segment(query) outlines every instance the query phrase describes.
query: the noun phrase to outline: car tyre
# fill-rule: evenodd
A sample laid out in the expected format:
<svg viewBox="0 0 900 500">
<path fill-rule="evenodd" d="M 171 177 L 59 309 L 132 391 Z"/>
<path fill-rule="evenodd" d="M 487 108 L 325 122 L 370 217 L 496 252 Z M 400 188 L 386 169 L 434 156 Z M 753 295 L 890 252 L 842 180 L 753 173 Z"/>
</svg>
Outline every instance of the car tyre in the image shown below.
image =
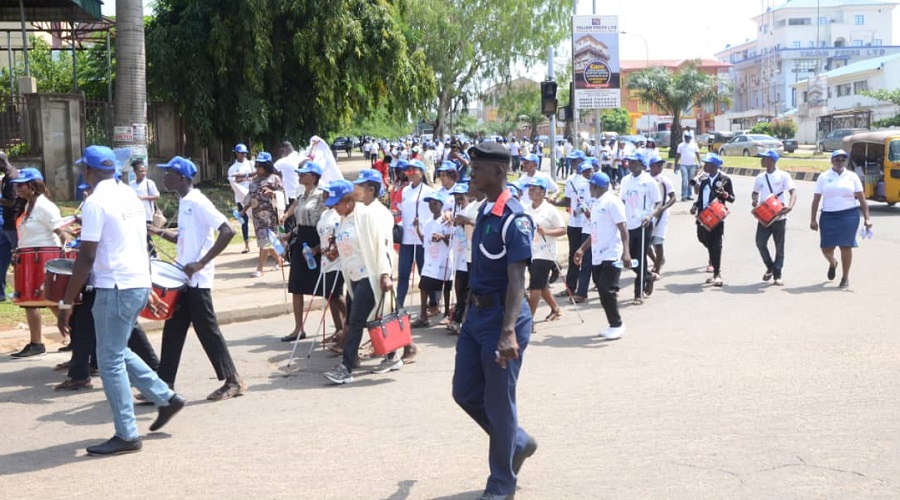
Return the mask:
<svg viewBox="0 0 900 500">
<path fill-rule="evenodd" d="M 821 143 L 821 142 L 817 144 L 817 150 L 820 152 L 825 152 L 825 150 L 824 143 Z"/>
<path fill-rule="evenodd" d="M 744 151 L 743 149 L 743 156 L 745 157 L 750 157 L 749 150 L 745 149 Z"/>
<path fill-rule="evenodd" d="M 718 155 L 721 156 L 725 156 L 726 154 L 726 152 L 724 148 L 723 148 L 719 150 Z"/>
</svg>

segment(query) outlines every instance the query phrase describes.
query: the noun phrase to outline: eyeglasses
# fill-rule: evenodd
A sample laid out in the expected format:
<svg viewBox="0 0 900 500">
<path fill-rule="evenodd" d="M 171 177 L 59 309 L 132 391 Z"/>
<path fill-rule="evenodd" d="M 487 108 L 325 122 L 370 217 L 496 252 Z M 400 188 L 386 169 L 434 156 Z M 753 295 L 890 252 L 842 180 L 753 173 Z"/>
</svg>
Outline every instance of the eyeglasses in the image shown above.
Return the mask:
<svg viewBox="0 0 900 500">
<path fill-rule="evenodd" d="M 831 159 L 833 160 L 831 161 L 845 162 L 849 161 L 847 157 L 836 157 Z"/>
</svg>

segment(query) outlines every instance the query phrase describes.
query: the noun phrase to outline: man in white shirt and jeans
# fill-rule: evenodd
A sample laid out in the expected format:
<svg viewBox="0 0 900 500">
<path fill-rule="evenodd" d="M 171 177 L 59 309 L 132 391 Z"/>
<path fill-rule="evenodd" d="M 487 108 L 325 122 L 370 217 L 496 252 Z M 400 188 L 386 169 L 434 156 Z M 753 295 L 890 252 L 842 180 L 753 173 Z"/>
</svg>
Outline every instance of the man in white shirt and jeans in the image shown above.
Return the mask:
<svg viewBox="0 0 900 500">
<path fill-rule="evenodd" d="M 675 160 L 680 167 L 682 190 L 682 196 L 681 201 L 686 201 L 693 200 L 692 191 L 690 182 L 695 176 L 700 163 L 699 148 L 689 132 L 685 132 L 683 138 L 683 142 L 678 146 Z"/>
<path fill-rule="evenodd" d="M 104 391 L 111 407 L 116 436 L 99 445 L 88 447 L 87 452 L 93 455 L 111 455 L 140 451 L 142 444 L 136 423 L 129 380 L 136 386 L 144 397 L 158 406 L 159 416 L 150 427 L 151 431 L 160 430 L 185 404 L 185 399 L 171 390 L 127 345 L 134 324 L 139 313 L 147 304 L 151 286 L 149 258 L 145 248 L 146 230 L 143 205 L 127 185 L 115 179 L 116 159 L 111 149 L 101 146 L 89 146 L 80 162 L 84 167 L 84 179 L 94 190 L 82 207 L 82 244 L 73 268 L 73 274 L 58 308 L 58 326 L 61 332 L 68 332 L 73 303 L 90 278 L 95 291 L 95 301 L 92 311 L 96 329 L 96 352 Z"/>
<path fill-rule="evenodd" d="M 247 157 L 249 151 L 246 145 L 239 143 L 234 148 L 235 161 L 229 168 L 227 173 L 228 179 L 235 196 L 235 201 L 239 213 L 243 213 L 243 201 L 249 192 L 250 178 L 254 176 L 254 164 Z M 249 214 L 244 214 L 241 218 L 241 230 L 245 248 L 241 253 L 249 253 Z"/>
<path fill-rule="evenodd" d="M 165 171 L 163 181 L 166 188 L 179 194 L 179 231 L 153 229 L 164 239 L 177 244 L 176 264 L 181 267 L 189 279 L 187 286 L 179 297 L 179 302 L 173 316 L 165 322 L 158 374 L 173 388 L 188 328 L 192 325 L 202 346 L 214 368 L 218 379 L 226 381 L 223 386 L 209 395 L 207 400 L 218 401 L 242 395 L 247 388 L 238 374 L 218 325 L 212 301 L 211 290 L 215 272 L 213 259 L 225 249 L 235 234 L 225 216 L 219 212 L 208 198 L 191 184 L 198 170 L 190 160 L 177 156 L 167 163 L 157 166 Z M 218 230 L 218 237 L 214 239 L 214 232 Z"/>
<path fill-rule="evenodd" d="M 761 202 L 772 196 L 777 196 L 784 205 L 783 211 L 772 223 L 767 226 L 758 221 L 756 232 L 756 244 L 766 269 L 762 279 L 766 283 L 774 277 L 774 284 L 778 286 L 783 285 L 782 274 L 784 259 L 784 250 L 787 214 L 792 210 L 796 202 L 796 192 L 793 180 L 788 173 L 777 168 L 776 164 L 780 156 L 775 150 L 767 150 L 759 155 L 765 171 L 756 177 L 753 190 L 751 203 L 754 208 Z M 768 249 L 768 241 L 771 237 L 774 241 L 776 253 L 774 261 Z M 784 200 L 786 191 L 789 195 L 789 201 Z"/>
</svg>

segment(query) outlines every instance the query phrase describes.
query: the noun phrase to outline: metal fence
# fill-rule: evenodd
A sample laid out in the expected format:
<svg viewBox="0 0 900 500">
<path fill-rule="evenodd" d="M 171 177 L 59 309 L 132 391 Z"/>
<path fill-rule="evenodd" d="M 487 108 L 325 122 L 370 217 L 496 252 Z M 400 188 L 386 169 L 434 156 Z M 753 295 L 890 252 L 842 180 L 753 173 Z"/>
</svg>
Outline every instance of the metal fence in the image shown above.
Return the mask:
<svg viewBox="0 0 900 500">
<path fill-rule="evenodd" d="M 111 103 L 107 101 L 85 100 L 83 103 L 84 120 L 83 125 L 85 145 L 97 144 L 112 145 L 113 133 L 113 117 L 114 111 Z"/>
<path fill-rule="evenodd" d="M 25 101 L 19 96 L 8 96 L 0 99 L 1 110 L 0 111 L 0 149 L 7 152 L 12 156 L 27 154 L 28 145 L 23 141 L 26 136 L 26 116 Z"/>
</svg>

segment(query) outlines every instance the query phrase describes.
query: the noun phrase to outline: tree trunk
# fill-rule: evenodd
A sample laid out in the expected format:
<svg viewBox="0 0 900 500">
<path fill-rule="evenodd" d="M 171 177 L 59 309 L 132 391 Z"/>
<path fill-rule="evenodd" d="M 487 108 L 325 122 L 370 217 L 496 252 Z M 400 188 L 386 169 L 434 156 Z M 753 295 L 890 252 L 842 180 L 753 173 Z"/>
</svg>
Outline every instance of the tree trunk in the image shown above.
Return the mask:
<svg viewBox="0 0 900 500">
<path fill-rule="evenodd" d="M 115 147 L 131 147 L 133 157 L 143 157 L 147 156 L 146 109 L 147 105 L 146 92 L 146 73 L 143 15 L 142 0 L 116 0 L 116 34 L 115 38 L 116 62 L 115 103 L 115 126 L 120 127 L 128 127 L 139 126 L 132 129 L 134 137 L 134 141 L 114 141 Z"/>
<path fill-rule="evenodd" d="M 443 141 L 445 132 L 446 122 L 445 124 L 449 111 L 451 98 L 449 96 L 449 91 L 445 90 L 439 93 L 438 100 L 437 116 L 436 117 L 434 127 L 434 132 L 433 132 L 435 140 Z"/>
<path fill-rule="evenodd" d="M 669 158 L 674 158 L 677 152 L 678 145 L 682 140 L 681 115 L 677 112 L 673 112 L 673 117 L 672 126 L 670 132 L 670 147 L 668 155 Z"/>
</svg>

